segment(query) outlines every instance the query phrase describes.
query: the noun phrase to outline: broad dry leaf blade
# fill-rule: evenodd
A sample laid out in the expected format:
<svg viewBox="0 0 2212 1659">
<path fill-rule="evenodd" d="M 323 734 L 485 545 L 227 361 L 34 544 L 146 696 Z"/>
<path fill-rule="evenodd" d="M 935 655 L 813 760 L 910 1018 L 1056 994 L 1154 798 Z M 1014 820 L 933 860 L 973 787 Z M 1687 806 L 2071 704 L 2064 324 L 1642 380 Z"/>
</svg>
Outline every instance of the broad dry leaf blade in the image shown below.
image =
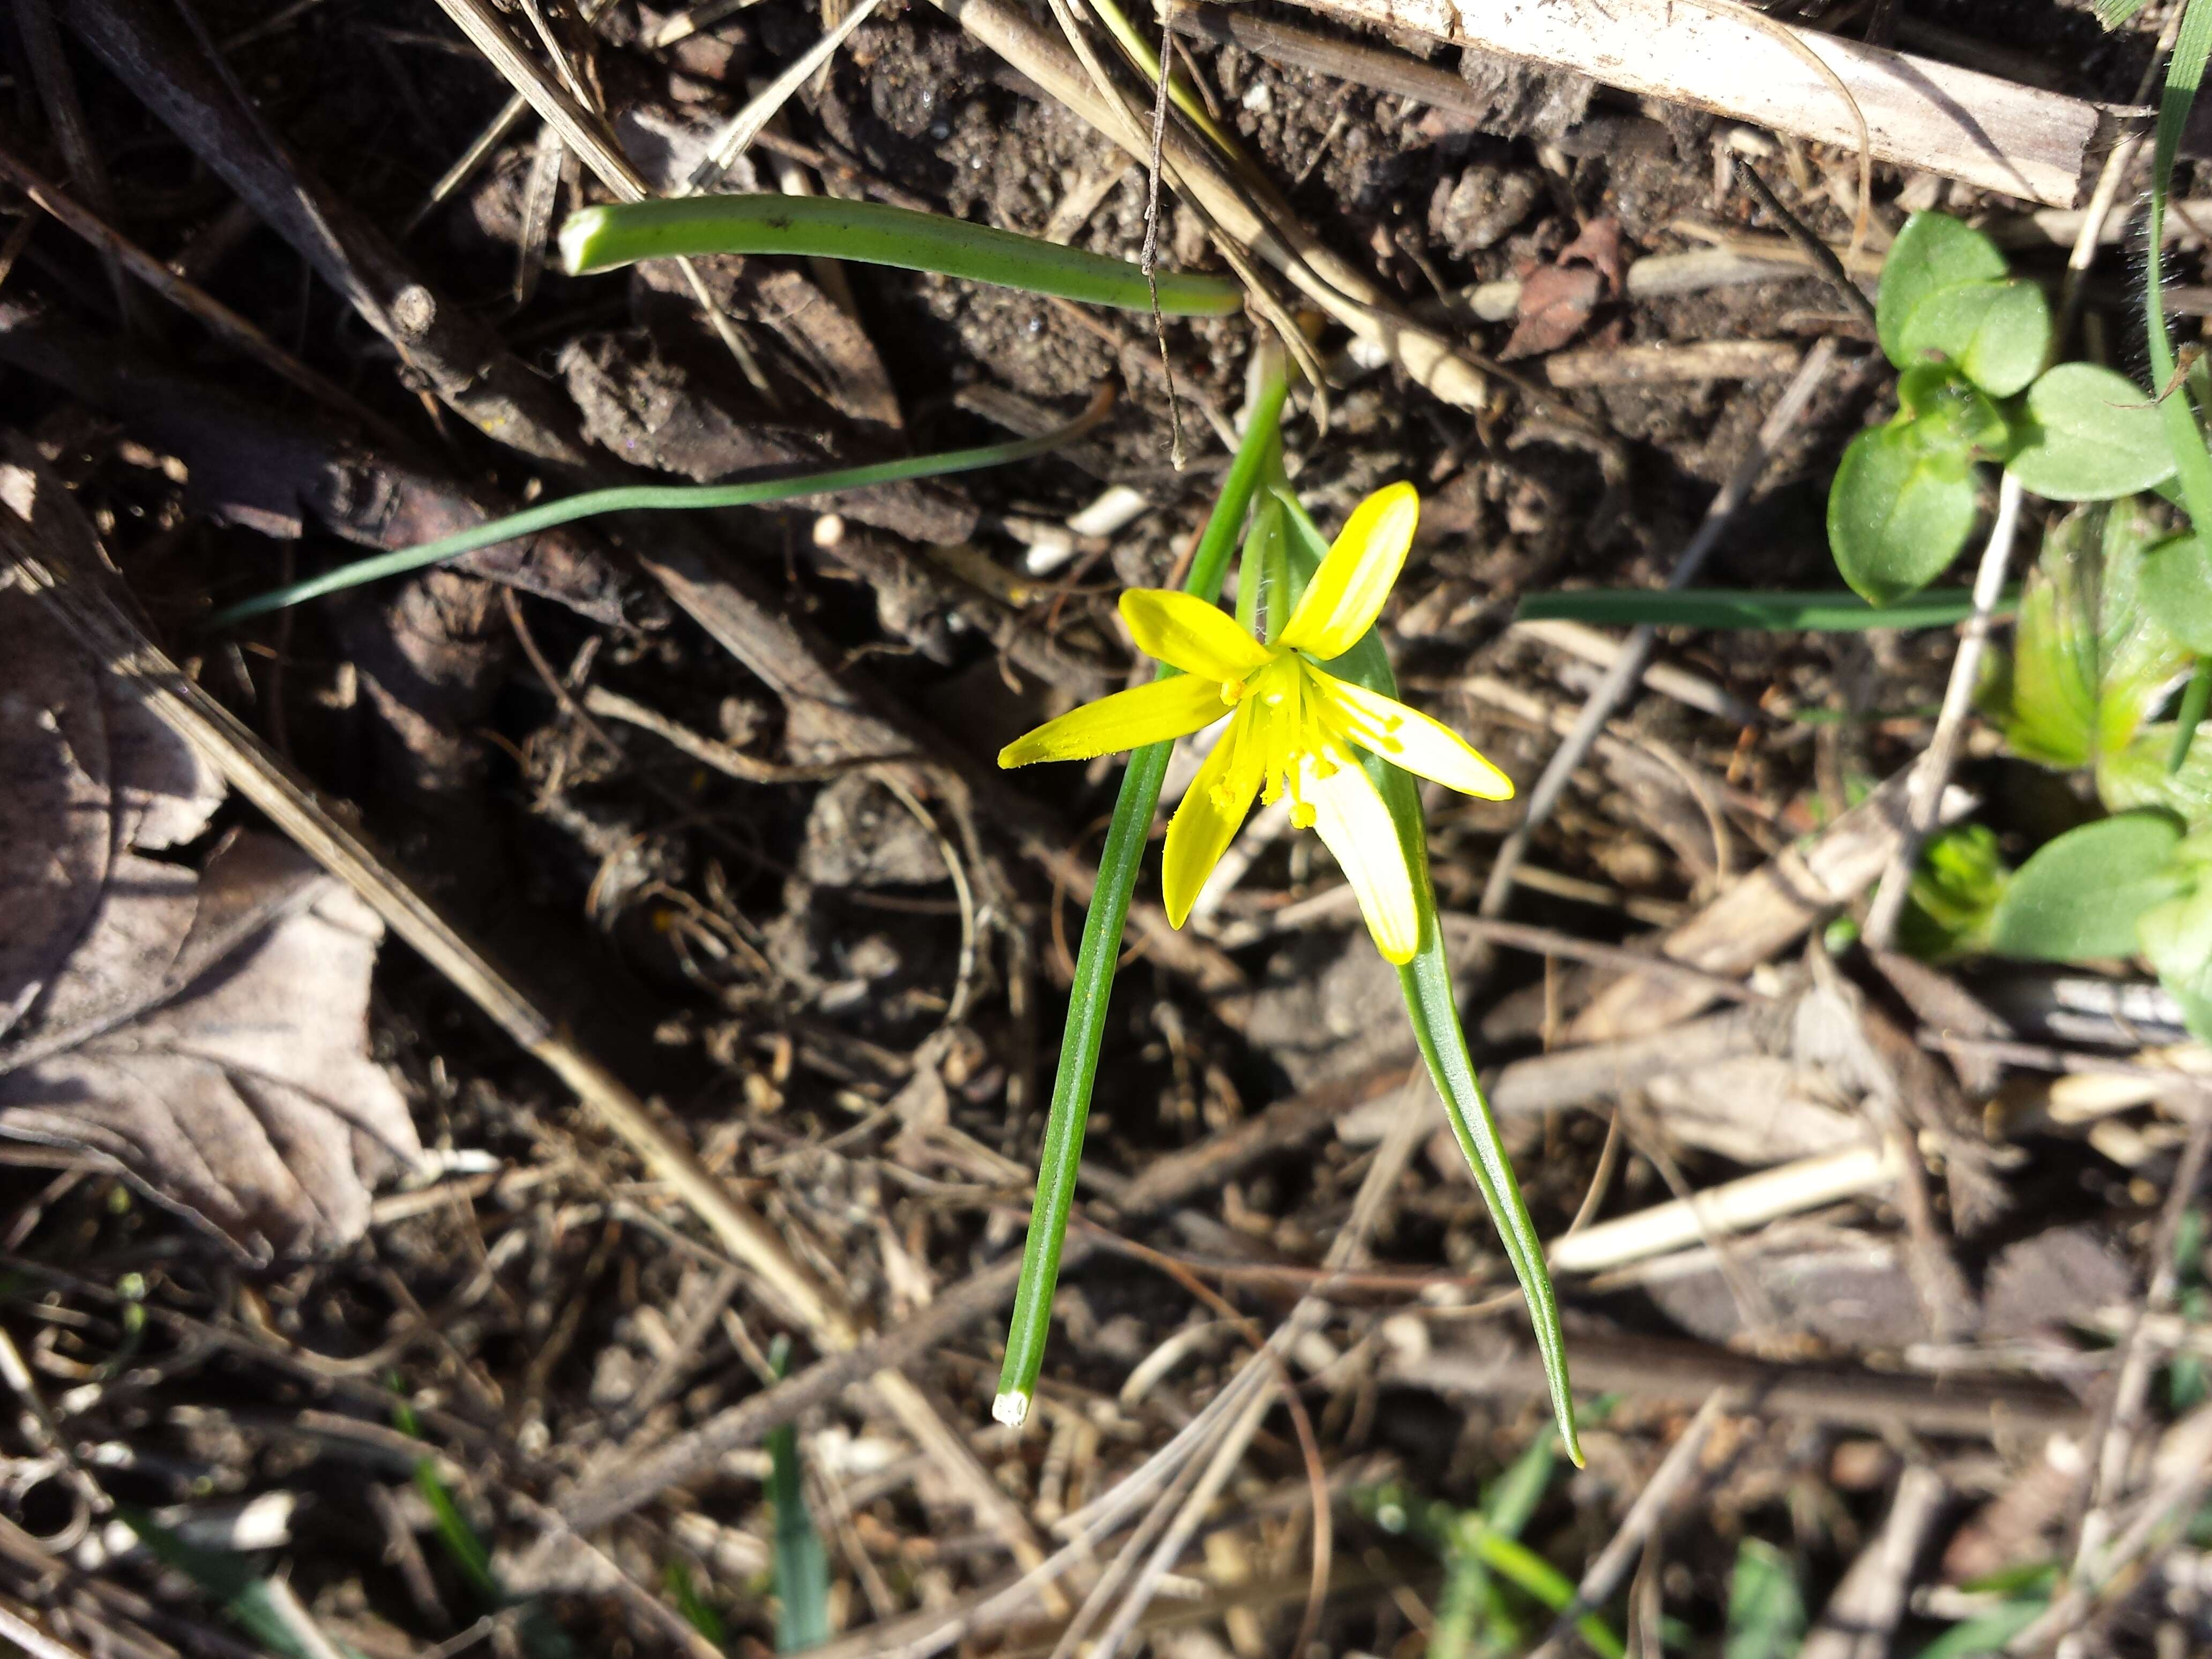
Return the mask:
<svg viewBox="0 0 2212 1659">
<path fill-rule="evenodd" d="M 234 834 L 216 848 L 201 871 L 144 855 L 199 836 L 222 798 L 221 781 L 199 756 L 82 655 L 33 599 L 0 592 L 0 633 L 13 647 L 0 660 L 0 1134 L 85 1151 L 111 1163 L 157 1200 L 207 1224 L 253 1257 L 330 1250 L 352 1243 L 367 1226 L 373 1184 L 422 1158 L 404 1098 L 367 1053 L 368 988 L 382 925 L 367 906 L 284 841 Z"/>
</svg>

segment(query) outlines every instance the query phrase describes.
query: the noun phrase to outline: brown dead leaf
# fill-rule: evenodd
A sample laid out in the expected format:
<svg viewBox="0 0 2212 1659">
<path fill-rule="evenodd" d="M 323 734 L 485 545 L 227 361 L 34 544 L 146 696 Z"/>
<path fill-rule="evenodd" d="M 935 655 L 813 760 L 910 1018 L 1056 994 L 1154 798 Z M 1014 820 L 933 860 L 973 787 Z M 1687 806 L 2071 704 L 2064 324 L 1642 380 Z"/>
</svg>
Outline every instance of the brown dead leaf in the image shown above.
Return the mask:
<svg viewBox="0 0 2212 1659">
<path fill-rule="evenodd" d="M 1589 221 L 1575 240 L 1560 251 L 1552 265 L 1534 271 L 1522 279 L 1515 330 L 1498 356 L 1503 361 L 1547 353 L 1563 347 L 1581 331 L 1601 301 L 1620 294 L 1625 279 L 1619 222 L 1608 215 Z"/>
<path fill-rule="evenodd" d="M 145 855 L 198 836 L 222 797 L 221 780 L 188 745 L 86 660 L 35 600 L 0 592 L 0 902 L 9 918 L 0 954 L 0 1134 L 84 1151 L 112 1164 L 155 1198 L 207 1224 L 255 1258 L 343 1247 L 366 1228 L 371 1185 L 422 1156 L 404 1099 L 366 1053 L 368 987 L 382 926 L 362 902 L 283 841 L 244 833 L 227 838 L 198 872 Z"/>
</svg>

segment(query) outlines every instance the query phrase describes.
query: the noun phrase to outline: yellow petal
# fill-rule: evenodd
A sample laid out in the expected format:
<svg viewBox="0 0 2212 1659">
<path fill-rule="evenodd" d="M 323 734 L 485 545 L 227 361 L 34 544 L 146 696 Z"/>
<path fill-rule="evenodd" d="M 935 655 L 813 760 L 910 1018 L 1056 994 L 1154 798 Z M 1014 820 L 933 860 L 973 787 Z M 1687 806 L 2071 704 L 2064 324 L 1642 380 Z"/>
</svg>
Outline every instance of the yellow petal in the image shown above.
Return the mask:
<svg viewBox="0 0 2212 1659">
<path fill-rule="evenodd" d="M 997 757 L 1000 767 L 1012 768 L 1046 760 L 1080 760 L 1188 735 L 1227 713 L 1215 683 L 1182 674 L 1120 692 L 1077 708 L 1032 731 L 1006 746 Z"/>
<path fill-rule="evenodd" d="M 1168 590 L 1130 589 L 1121 594 L 1119 608 L 1141 651 L 1194 676 L 1218 683 L 1238 681 L 1270 660 L 1272 653 L 1219 608 L 1189 593 Z"/>
<path fill-rule="evenodd" d="M 1253 712 L 1249 703 L 1240 706 L 1234 720 L 1202 765 L 1170 823 L 1164 853 L 1162 882 L 1164 901 L 1171 926 L 1182 927 L 1204 885 L 1249 812 L 1261 781 L 1257 767 L 1236 765 L 1240 744 L 1248 741 Z"/>
<path fill-rule="evenodd" d="M 1389 697 L 1309 667 L 1307 673 L 1345 720 L 1351 738 L 1398 767 L 1466 793 L 1492 801 L 1510 799 L 1516 792 L 1512 781 L 1451 730 L 1429 716 Z"/>
<path fill-rule="evenodd" d="M 1413 958 L 1419 945 L 1420 921 L 1415 903 L 1413 882 L 1397 829 L 1371 779 L 1355 758 L 1340 749 L 1334 772 L 1322 777 L 1311 756 L 1304 757 L 1300 791 L 1315 812 L 1314 827 L 1339 863 L 1354 890 L 1376 945 L 1385 959 L 1401 965 Z"/>
<path fill-rule="evenodd" d="M 1301 602 L 1279 637 L 1283 645 L 1327 660 L 1350 648 L 1373 624 L 1405 562 L 1419 518 L 1419 497 L 1412 485 L 1401 482 L 1369 495 L 1354 511 L 1309 584 Z"/>
</svg>

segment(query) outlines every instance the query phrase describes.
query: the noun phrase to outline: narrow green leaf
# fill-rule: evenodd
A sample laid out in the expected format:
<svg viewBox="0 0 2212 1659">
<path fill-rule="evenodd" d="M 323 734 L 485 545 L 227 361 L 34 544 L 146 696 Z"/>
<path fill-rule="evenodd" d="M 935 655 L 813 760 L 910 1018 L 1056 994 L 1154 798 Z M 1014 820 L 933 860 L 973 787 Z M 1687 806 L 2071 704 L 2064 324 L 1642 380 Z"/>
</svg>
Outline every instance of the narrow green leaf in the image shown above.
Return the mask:
<svg viewBox="0 0 2212 1659">
<path fill-rule="evenodd" d="M 1364 762 L 1397 827 L 1422 917 L 1422 941 L 1413 960 L 1398 969 L 1414 1036 L 1470 1173 L 1481 1193 L 1526 1298 L 1560 1434 L 1573 1463 L 1583 1466 L 1557 1300 L 1537 1234 L 1475 1072 L 1455 1000 L 1427 858 L 1425 825 L 1416 787 L 1411 775 L 1370 755 Z M 1302 588 L 1328 551 L 1328 542 L 1284 484 L 1274 490 L 1283 504 L 1293 586 Z M 1395 677 L 1380 640 L 1372 629 L 1331 664 L 1332 672 L 1391 698 L 1398 695 Z"/>
<path fill-rule="evenodd" d="M 1859 434 L 1847 447 L 1831 487 L 1826 524 L 1837 568 L 1852 589 L 1875 605 L 1888 605 L 1917 591 L 1948 568 L 1965 545 L 1978 515 L 1968 449 L 1932 444 L 1914 429 L 1922 423 L 1901 420 Z"/>
<path fill-rule="evenodd" d="M 2185 690 L 2177 714 L 2173 739 L 2168 753 L 2166 769 L 2169 776 L 2179 775 L 2186 763 L 2197 731 L 2212 708 L 2212 658 L 2200 658 Z"/>
<path fill-rule="evenodd" d="M 1120 308 L 1149 311 L 1152 291 L 1139 265 L 1018 234 L 874 202 L 780 195 L 702 195 L 587 208 L 568 216 L 557 239 L 567 270 L 573 275 L 604 270 L 646 258 L 725 253 L 803 255 L 928 271 Z M 1226 314 L 1242 308 L 1244 289 L 1236 282 L 1197 273 L 1156 272 L 1159 307 L 1166 314 Z"/>
<path fill-rule="evenodd" d="M 750 483 L 694 486 L 625 486 L 589 491 L 513 514 L 425 544 L 353 562 L 316 577 L 276 589 L 219 611 L 204 625 L 216 628 L 368 582 L 404 573 L 588 517 L 622 512 L 710 509 L 757 506 L 807 495 L 859 489 L 892 482 L 942 476 L 1000 465 L 1048 453 L 1092 425 L 1106 410 L 1103 403 L 1073 423 L 1042 436 L 968 449 Z"/>
<path fill-rule="evenodd" d="M 718 1612 L 700 1595 L 691 1571 L 686 1564 L 672 1559 L 665 1565 L 663 1580 L 685 1621 L 718 1649 L 727 1645 L 727 1630 Z"/>
<path fill-rule="evenodd" d="M 1461 1529 L 1461 1547 L 1553 1612 L 1565 1612 L 1573 1602 L 1575 1585 L 1547 1561 L 1524 1545 L 1483 1525 L 1478 1517 L 1468 1515 Z M 1620 1637 L 1600 1616 L 1590 1613 L 1576 1620 L 1575 1628 L 1600 1659 L 1624 1659 L 1626 1647 Z"/>
<path fill-rule="evenodd" d="M 1919 1650 L 1915 1659 L 1996 1659 L 2005 1653 L 2011 1640 L 2033 1625 L 2048 1608 L 2047 1598 L 2008 1601 L 1960 1623 Z"/>
<path fill-rule="evenodd" d="M 2172 862 L 2183 833 L 2179 821 L 2165 812 L 2142 811 L 2119 814 L 2069 830 L 2042 847 L 2017 871 L 1990 919 L 1988 946 L 1994 954 L 2025 959 L 2063 962 L 2133 957 L 2138 950 L 2136 923 L 2144 911 L 2174 897 L 2185 884 Z"/>
<path fill-rule="evenodd" d="M 826 1548 L 808 1510 L 795 1426 L 786 1423 L 771 1431 L 766 1439 L 772 1465 L 766 1492 L 774 1514 L 772 1570 L 778 1608 L 778 1651 L 799 1652 L 825 1644 L 830 1635 L 828 1602 L 830 1583 Z M 790 1339 L 778 1335 L 769 1352 L 772 1374 L 779 1379 L 787 1373 Z"/>
<path fill-rule="evenodd" d="M 2051 346 L 2051 325 L 2048 305 L 2039 285 L 2017 279 L 1960 283 L 1932 290 L 1914 307 L 1900 331 L 1901 345 L 1911 360 L 1953 362 L 1977 387 L 1991 397 L 2008 397 L 2024 389 L 2042 369 Z"/>
<path fill-rule="evenodd" d="M 777 1644 L 779 1652 L 797 1653 L 825 1644 L 830 1636 L 828 1601 L 830 1585 L 826 1548 L 805 1503 L 794 1427 L 786 1424 L 773 1431 L 767 1438 L 772 1469 L 769 1492 L 775 1515 L 773 1572 L 778 1606 Z"/>
<path fill-rule="evenodd" d="M 1562 591 L 1530 595 L 1520 602 L 1516 620 L 1565 619 L 1595 625 L 1656 625 L 1702 629 L 1820 632 L 1958 626 L 1972 614 L 1972 595 L 1963 589 L 1923 592 L 1877 609 L 1854 593 L 1833 592 L 1763 592 L 1686 588 L 1676 590 L 1597 589 Z M 2019 590 L 2014 587 L 2002 597 L 1996 614 L 2008 615 L 2019 605 Z"/>
<path fill-rule="evenodd" d="M 482 1604 L 489 1608 L 498 1608 L 506 1600 L 504 1590 L 493 1572 L 489 1550 L 459 1509 L 438 1474 L 435 1458 L 426 1456 L 416 1460 L 413 1472 L 414 1483 L 431 1512 L 441 1544 Z"/>
<path fill-rule="evenodd" d="M 295 1630 L 293 1620 L 277 1606 L 268 1580 L 256 1571 L 247 1557 L 195 1545 L 140 1506 L 118 1503 L 115 1513 L 161 1564 L 187 1578 L 254 1641 L 283 1659 L 325 1659 Z M 356 1649 L 325 1637 L 324 1641 L 348 1659 L 362 1659 Z"/>
<path fill-rule="evenodd" d="M 1912 368 L 1917 361 L 1905 341 L 1906 324 L 1920 303 L 1936 290 L 1966 282 L 2004 278 L 2008 272 L 2004 256 L 1990 239 L 1948 215 L 1927 210 L 1910 216 L 1885 258 L 1877 298 L 1876 316 L 1878 337 L 1891 362 L 1901 369 Z"/>
<path fill-rule="evenodd" d="M 1731 1581 L 1723 1659 L 1791 1659 L 1807 1627 L 1807 1611 L 1794 1570 L 1783 1553 L 1761 1540 L 1746 1537 L 1741 1543 Z"/>
<path fill-rule="evenodd" d="M 1048 1345 L 1054 1293 L 1077 1182 L 1085 1125 L 1124 927 L 1173 745 L 1159 743 L 1134 751 L 1127 763 L 1107 836 L 1079 951 L 1039 1165 L 1036 1194 L 994 1413 L 1000 1420 L 1018 1425 L 1025 1419 Z M 1212 602 L 1218 597 L 1230 558 L 1279 429 L 1287 384 L 1279 360 L 1255 397 L 1245 433 L 1193 558 L 1185 589 Z"/>
<path fill-rule="evenodd" d="M 2024 434 L 2007 465 L 2027 489 L 2052 501 L 2109 500 L 2148 489 L 2175 474 L 2176 462 L 2164 428 L 2160 408 L 2143 390 L 2125 377 L 2094 363 L 2062 363 L 2039 377 L 2027 392 Z"/>
</svg>

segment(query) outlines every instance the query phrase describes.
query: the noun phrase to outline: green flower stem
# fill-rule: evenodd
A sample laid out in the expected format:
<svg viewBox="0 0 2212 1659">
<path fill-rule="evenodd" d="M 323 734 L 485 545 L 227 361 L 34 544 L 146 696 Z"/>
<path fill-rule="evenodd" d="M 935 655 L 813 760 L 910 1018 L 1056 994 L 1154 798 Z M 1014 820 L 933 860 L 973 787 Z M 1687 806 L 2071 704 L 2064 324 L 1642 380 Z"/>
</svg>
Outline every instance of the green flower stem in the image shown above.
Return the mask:
<svg viewBox="0 0 2212 1659">
<path fill-rule="evenodd" d="M 629 511 L 708 509 L 757 506 L 799 497 L 988 468 L 1034 457 L 1062 445 L 1103 417 L 1108 404 L 1103 399 L 1074 422 L 1045 434 L 994 445 L 771 480 L 732 484 L 694 486 L 623 486 L 589 491 L 505 516 L 436 540 L 361 560 L 227 607 L 210 617 L 208 627 L 219 627 L 376 580 L 407 572 L 591 516 Z"/>
<path fill-rule="evenodd" d="M 557 239 L 567 270 L 573 275 L 601 270 L 647 258 L 722 253 L 805 255 L 924 270 L 1124 309 L 1150 311 L 1152 296 L 1142 270 L 1135 264 L 945 216 L 913 211 L 878 203 L 778 195 L 705 195 L 588 208 L 569 216 Z M 1244 290 L 1234 281 L 1192 273 L 1157 272 L 1159 307 L 1166 314 L 1228 314 L 1242 307 Z"/>
<path fill-rule="evenodd" d="M 1052 1304 L 1081 1158 L 1085 1129 L 1126 919 L 1173 745 L 1162 742 L 1133 750 L 1124 774 L 1080 943 L 1037 1176 L 1036 1191 L 993 1415 L 1000 1421 L 1018 1426 L 1027 1417 L 1048 1339 Z M 1216 599 L 1267 457 L 1275 441 L 1288 385 L 1277 353 L 1255 392 L 1244 436 L 1194 556 L 1185 589 L 1209 601 Z M 1163 665 L 1160 678 L 1177 672 Z"/>
<path fill-rule="evenodd" d="M 2146 325 L 2154 386 L 2172 386 L 2176 366 L 2162 301 L 2162 228 L 2179 140 L 2212 52 L 2212 0 L 2190 0 L 2176 39 L 2161 94 L 2147 228 L 2148 253 L 2145 298 Z M 2193 375 L 2160 403 L 2160 416 L 2177 465 L 2177 480 L 2185 506 L 2201 539 L 2212 536 L 2212 463 L 2192 401 L 2199 390 Z M 2179 772 L 2212 694 L 2212 670 L 2201 661 L 2184 698 L 2168 765 L 2169 774 Z"/>
</svg>

